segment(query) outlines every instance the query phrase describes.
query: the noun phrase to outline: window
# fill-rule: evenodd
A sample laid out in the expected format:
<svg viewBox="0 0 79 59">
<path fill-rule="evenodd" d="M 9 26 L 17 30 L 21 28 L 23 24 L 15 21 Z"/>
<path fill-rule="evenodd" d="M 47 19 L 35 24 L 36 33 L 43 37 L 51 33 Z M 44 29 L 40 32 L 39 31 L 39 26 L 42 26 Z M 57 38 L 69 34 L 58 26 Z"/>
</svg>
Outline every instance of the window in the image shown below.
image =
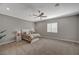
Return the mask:
<svg viewBox="0 0 79 59">
<path fill-rule="evenodd" d="M 56 22 L 54 23 L 48 23 L 47 26 L 47 32 L 51 32 L 55 33 L 59 32 L 57 31 L 58 29 L 57 30 L 58 27 L 58 23 Z"/>
</svg>

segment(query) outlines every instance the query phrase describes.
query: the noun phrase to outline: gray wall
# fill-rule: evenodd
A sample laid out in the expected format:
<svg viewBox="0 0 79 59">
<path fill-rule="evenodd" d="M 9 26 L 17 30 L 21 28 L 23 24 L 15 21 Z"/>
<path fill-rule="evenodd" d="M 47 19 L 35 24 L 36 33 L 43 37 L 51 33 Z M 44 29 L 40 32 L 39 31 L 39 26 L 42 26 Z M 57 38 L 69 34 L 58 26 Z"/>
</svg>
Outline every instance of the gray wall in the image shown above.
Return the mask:
<svg viewBox="0 0 79 59">
<path fill-rule="evenodd" d="M 77 34 L 78 37 L 77 37 L 79 41 L 79 15 L 78 14 L 78 18 L 77 25 L 78 23 L 77 27 L 78 25 L 78 31 L 77 29 L 78 32 L 78 36 Z"/>
<path fill-rule="evenodd" d="M 78 18 L 77 17 L 79 16 L 67 16 L 69 17 L 64 17 L 52 19 L 44 21 L 38 22 L 35 23 L 35 27 L 36 31 L 42 35 L 43 36 L 49 37 L 62 39 L 67 40 L 78 40 L 77 35 L 77 22 Z M 58 22 L 58 33 L 47 33 L 47 23 L 52 23 L 53 22 Z"/>
<path fill-rule="evenodd" d="M 0 14 L 0 31 L 4 30 L 5 28 L 6 30 L 7 31 L 3 34 L 7 34 L 7 36 L 0 40 L 0 44 L 2 44 L 12 41 L 16 40 L 14 38 L 15 36 L 14 32 L 17 30 L 22 29 L 27 29 L 34 28 L 34 23 L 23 20 L 16 18 L 4 15 Z"/>
</svg>

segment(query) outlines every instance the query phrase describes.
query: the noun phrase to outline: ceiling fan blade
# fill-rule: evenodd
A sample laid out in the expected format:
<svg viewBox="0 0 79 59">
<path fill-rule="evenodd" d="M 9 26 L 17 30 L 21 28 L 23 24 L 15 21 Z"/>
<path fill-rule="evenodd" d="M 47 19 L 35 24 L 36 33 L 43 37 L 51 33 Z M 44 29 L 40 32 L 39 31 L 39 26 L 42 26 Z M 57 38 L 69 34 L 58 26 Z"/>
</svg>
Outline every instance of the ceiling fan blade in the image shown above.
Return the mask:
<svg viewBox="0 0 79 59">
<path fill-rule="evenodd" d="M 38 18 L 38 16 L 33 17 L 36 18 Z"/>
<path fill-rule="evenodd" d="M 39 16 L 34 14 L 33 14 L 33 16 Z"/>
<path fill-rule="evenodd" d="M 43 11 L 40 15 L 39 13 L 39 16 L 43 16 L 44 15 Z"/>
<path fill-rule="evenodd" d="M 46 16 L 40 16 L 43 17 L 48 17 Z"/>
<path fill-rule="evenodd" d="M 42 11 L 38 10 L 39 13 Z"/>
</svg>

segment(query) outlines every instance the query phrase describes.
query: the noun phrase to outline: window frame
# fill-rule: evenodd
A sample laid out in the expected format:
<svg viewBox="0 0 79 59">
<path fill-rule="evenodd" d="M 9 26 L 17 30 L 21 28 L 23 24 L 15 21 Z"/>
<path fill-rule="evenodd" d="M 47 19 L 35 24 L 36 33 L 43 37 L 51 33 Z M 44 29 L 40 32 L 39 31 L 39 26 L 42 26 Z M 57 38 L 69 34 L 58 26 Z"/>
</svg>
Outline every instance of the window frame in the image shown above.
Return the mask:
<svg viewBox="0 0 79 59">
<path fill-rule="evenodd" d="M 58 33 L 58 22 L 54 22 L 50 23 L 47 23 L 47 32 L 50 33 Z M 55 25 L 56 24 L 56 31 L 53 31 L 54 27 L 51 26 Z M 49 27 L 51 27 L 51 28 L 50 30 Z"/>
</svg>

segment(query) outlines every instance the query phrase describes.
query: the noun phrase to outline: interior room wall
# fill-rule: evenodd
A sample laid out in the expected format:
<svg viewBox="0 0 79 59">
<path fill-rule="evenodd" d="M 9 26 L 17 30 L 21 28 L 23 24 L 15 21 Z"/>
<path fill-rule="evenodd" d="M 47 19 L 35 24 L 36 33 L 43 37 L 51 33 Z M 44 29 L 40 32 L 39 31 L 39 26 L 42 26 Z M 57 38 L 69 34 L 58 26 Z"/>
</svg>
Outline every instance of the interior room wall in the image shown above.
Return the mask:
<svg viewBox="0 0 79 59">
<path fill-rule="evenodd" d="M 78 35 L 77 36 L 79 41 L 79 14 L 78 16 L 77 25 L 78 23 L 77 27 L 78 25 L 78 29 L 77 32 L 78 30 Z"/>
<path fill-rule="evenodd" d="M 38 22 L 35 23 L 35 30 L 43 36 L 48 37 L 61 39 L 68 40 L 77 40 L 78 39 L 77 36 L 77 29 L 78 31 L 77 26 L 77 19 L 78 21 L 77 16 L 66 16 L 68 17 L 64 17 L 52 19 Z M 52 22 L 57 22 L 58 24 L 58 33 L 48 33 L 47 30 L 47 23 L 54 23 Z"/>
<path fill-rule="evenodd" d="M 2 44 L 14 41 L 15 39 L 15 33 L 14 32 L 21 29 L 29 29 L 34 28 L 34 23 L 24 20 L 13 17 L 0 14 L 0 31 L 5 30 L 7 31 L 2 34 L 6 34 L 6 36 L 4 38 L 0 39 L 0 44 Z"/>
</svg>

